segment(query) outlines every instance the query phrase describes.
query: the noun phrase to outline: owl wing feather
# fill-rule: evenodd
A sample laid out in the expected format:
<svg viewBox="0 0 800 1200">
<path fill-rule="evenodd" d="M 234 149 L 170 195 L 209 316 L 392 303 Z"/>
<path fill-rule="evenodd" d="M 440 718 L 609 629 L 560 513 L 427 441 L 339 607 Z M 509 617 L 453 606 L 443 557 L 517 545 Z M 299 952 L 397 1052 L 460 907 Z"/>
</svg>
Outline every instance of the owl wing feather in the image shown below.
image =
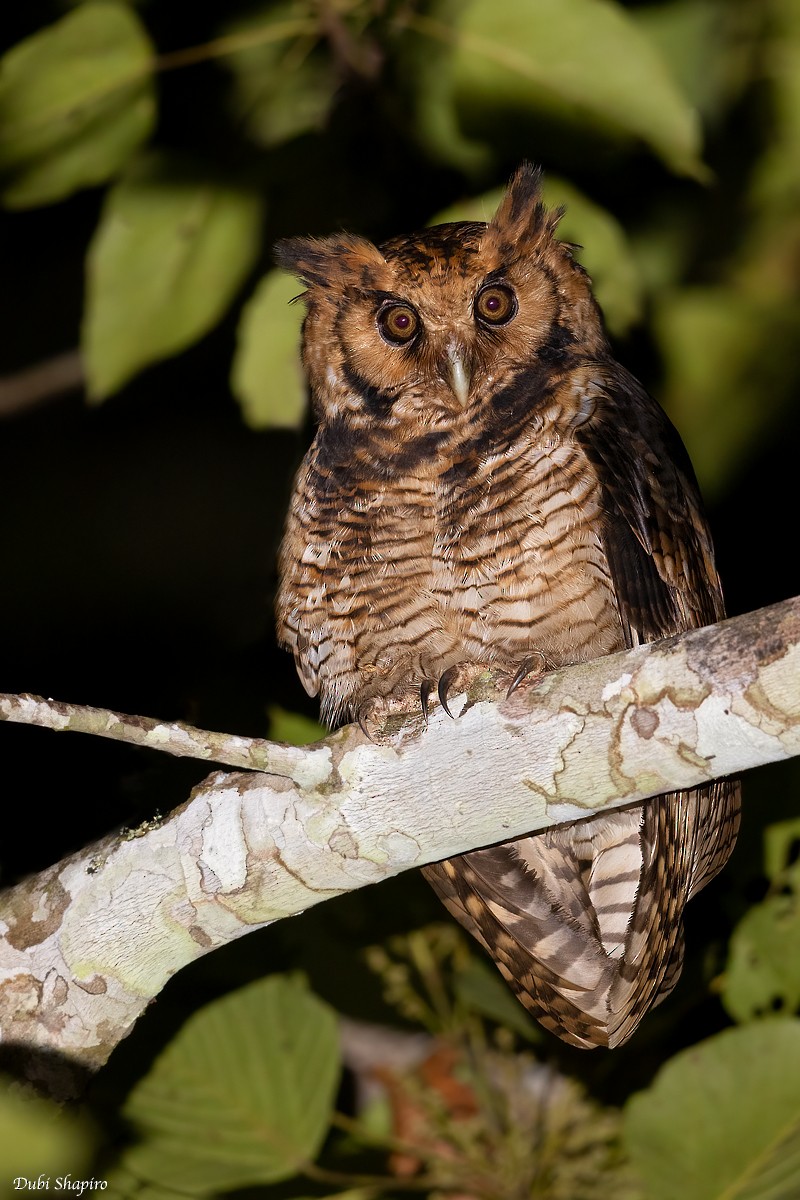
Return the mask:
<svg viewBox="0 0 800 1200">
<path fill-rule="evenodd" d="M 619 1045 L 630 1037 L 647 1009 L 670 993 L 679 976 L 683 957 L 682 913 L 688 899 L 716 875 L 733 850 L 739 819 L 739 785 L 731 781 L 718 781 L 690 791 L 669 793 L 632 808 L 608 813 L 425 868 L 425 874 L 452 914 L 470 929 L 495 958 L 501 973 L 538 1020 L 568 1043 L 584 1047 Z M 594 405 L 594 419 L 579 427 L 575 435 L 602 482 L 605 522 L 600 538 L 612 578 L 625 645 L 648 642 L 721 619 L 724 608 L 709 535 L 690 461 L 666 415 L 625 370 L 608 362 L 594 382 L 603 403 Z"/>
<path fill-rule="evenodd" d="M 597 418 L 576 430 L 576 437 L 602 481 L 606 512 L 603 542 L 613 579 L 627 644 L 654 640 L 722 619 L 724 607 L 709 534 L 693 469 L 680 437 L 661 408 L 624 368 L 612 362 L 601 376 L 603 401 Z M 631 428 L 631 415 L 636 415 L 636 428 Z"/>
</svg>

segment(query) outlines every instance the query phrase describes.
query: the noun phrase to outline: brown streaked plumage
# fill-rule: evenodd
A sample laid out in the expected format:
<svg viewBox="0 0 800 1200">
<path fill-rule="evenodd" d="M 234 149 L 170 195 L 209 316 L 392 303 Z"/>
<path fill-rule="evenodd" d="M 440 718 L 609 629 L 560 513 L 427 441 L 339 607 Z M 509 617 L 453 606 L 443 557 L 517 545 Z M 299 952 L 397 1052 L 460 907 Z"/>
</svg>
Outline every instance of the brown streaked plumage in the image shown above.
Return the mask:
<svg viewBox="0 0 800 1200">
<path fill-rule="evenodd" d="M 278 246 L 278 262 L 307 283 L 303 355 L 319 426 L 298 475 L 280 557 L 278 638 L 293 654 L 303 683 L 330 721 L 423 703 L 437 687 L 445 705 L 454 675 L 490 666 L 511 680 L 531 667 L 578 662 L 715 621 L 724 613 L 711 542 L 686 450 L 662 410 L 612 357 L 587 277 L 555 232 L 559 215 L 542 208 L 538 172 L 523 164 L 491 222 L 442 225 L 377 247 L 362 238 L 295 239 Z M 739 809 L 738 784 L 726 780 L 564 826 L 428 867 L 424 872 L 452 914 L 484 945 L 522 1001 L 546 1027 L 575 1046 L 618 1045 L 629 1037 L 648 1008 L 672 990 L 681 969 L 683 906 L 725 863 L 735 842 Z"/>
</svg>

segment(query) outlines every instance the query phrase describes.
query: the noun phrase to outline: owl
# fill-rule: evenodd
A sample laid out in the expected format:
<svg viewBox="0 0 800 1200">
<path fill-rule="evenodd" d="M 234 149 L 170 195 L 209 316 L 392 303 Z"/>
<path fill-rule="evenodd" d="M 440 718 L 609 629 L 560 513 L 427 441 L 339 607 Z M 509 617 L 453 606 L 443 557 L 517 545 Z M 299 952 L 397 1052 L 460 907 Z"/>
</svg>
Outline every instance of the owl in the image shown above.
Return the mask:
<svg viewBox="0 0 800 1200">
<path fill-rule="evenodd" d="M 307 693 L 319 696 L 325 720 L 362 719 L 442 702 L 487 667 L 512 690 L 531 672 L 583 661 L 714 622 L 725 614 L 713 549 L 692 468 L 680 439 L 661 408 L 613 357 L 587 274 L 555 232 L 561 214 L 543 207 L 539 171 L 524 163 L 512 179 L 492 221 L 444 224 L 376 245 L 355 235 L 289 239 L 277 247 L 277 263 L 304 281 L 303 359 L 318 424 L 314 440 L 299 470 L 280 554 L 277 617 L 279 641 L 291 651 Z M 527 1009 L 547 1028 L 571 1045 L 615 1047 L 628 1039 L 647 1010 L 671 991 L 682 969 L 684 905 L 722 868 L 733 848 L 739 820 L 738 784 L 720 781 L 543 831 L 429 866 L 423 872 L 451 913 L 478 939 Z"/>
</svg>

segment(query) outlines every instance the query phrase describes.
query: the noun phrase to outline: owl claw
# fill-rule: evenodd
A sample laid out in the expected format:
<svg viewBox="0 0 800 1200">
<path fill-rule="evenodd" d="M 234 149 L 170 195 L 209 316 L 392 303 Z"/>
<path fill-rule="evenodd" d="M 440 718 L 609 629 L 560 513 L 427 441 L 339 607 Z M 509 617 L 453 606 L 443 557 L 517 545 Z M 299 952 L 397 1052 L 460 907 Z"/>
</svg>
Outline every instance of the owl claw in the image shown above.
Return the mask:
<svg viewBox="0 0 800 1200">
<path fill-rule="evenodd" d="M 434 686 L 433 682 L 429 679 L 425 679 L 420 686 L 420 703 L 426 728 L 428 724 L 428 718 L 429 706 L 428 701 Z"/>
<path fill-rule="evenodd" d="M 450 687 L 457 675 L 459 668 L 455 666 L 446 670 L 440 677 L 437 690 L 439 699 L 442 707 L 446 714 L 453 719 L 455 718 L 448 705 L 447 700 Z"/>
<path fill-rule="evenodd" d="M 536 655 L 525 658 L 521 663 L 509 686 L 505 698 L 509 698 L 517 689 L 532 671 L 535 665 L 541 674 L 546 669 L 547 665 L 547 660 L 544 654 L 539 651 Z"/>
<path fill-rule="evenodd" d="M 359 706 L 356 715 L 357 722 L 362 731 L 370 741 L 374 740 L 370 731 L 367 725 L 367 720 L 370 713 L 370 706 L 368 702 Z"/>
</svg>

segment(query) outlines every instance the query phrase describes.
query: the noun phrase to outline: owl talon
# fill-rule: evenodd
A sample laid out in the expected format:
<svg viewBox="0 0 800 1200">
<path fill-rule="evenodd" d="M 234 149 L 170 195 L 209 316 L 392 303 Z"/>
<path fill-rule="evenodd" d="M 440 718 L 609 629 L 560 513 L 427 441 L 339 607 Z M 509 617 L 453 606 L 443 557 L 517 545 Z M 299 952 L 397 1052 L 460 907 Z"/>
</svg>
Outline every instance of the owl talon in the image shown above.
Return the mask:
<svg viewBox="0 0 800 1200">
<path fill-rule="evenodd" d="M 459 667 L 455 666 L 446 670 L 440 677 L 437 690 L 440 703 L 444 711 L 451 719 L 455 719 L 453 714 L 450 709 L 447 702 L 449 690 L 459 671 Z"/>
<path fill-rule="evenodd" d="M 372 707 L 369 701 L 359 706 L 356 715 L 356 719 L 359 726 L 364 734 L 371 741 L 375 741 L 367 724 L 368 719 L 371 714 Z"/>
<path fill-rule="evenodd" d="M 517 689 L 534 669 L 535 665 L 540 674 L 546 670 L 548 664 L 545 655 L 538 651 L 536 655 L 525 658 L 520 665 L 509 686 L 505 698 L 509 698 Z"/>
<path fill-rule="evenodd" d="M 425 679 L 420 686 L 420 703 L 426 728 L 428 724 L 429 702 L 429 698 L 434 688 L 434 684 L 430 679 Z"/>
</svg>

